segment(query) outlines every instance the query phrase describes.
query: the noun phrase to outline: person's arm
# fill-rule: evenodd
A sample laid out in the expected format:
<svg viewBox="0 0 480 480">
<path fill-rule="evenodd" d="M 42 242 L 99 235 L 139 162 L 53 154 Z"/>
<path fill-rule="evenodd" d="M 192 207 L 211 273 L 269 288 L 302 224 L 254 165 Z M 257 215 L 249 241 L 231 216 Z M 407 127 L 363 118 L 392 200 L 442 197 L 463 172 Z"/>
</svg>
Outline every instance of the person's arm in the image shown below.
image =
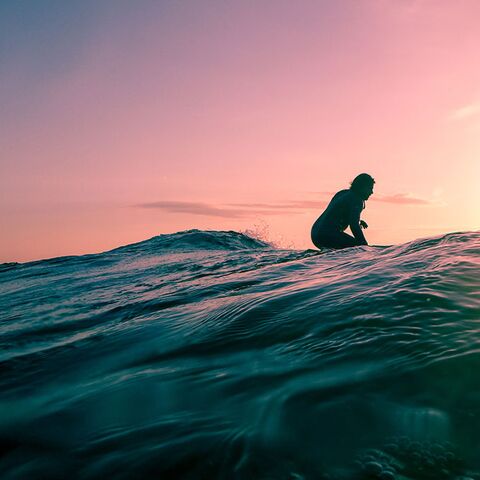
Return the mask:
<svg viewBox="0 0 480 480">
<path fill-rule="evenodd" d="M 362 230 L 360 226 L 360 216 L 362 209 L 362 205 L 353 205 L 350 212 L 349 224 L 351 231 L 357 241 L 359 245 L 368 245 Z"/>
</svg>

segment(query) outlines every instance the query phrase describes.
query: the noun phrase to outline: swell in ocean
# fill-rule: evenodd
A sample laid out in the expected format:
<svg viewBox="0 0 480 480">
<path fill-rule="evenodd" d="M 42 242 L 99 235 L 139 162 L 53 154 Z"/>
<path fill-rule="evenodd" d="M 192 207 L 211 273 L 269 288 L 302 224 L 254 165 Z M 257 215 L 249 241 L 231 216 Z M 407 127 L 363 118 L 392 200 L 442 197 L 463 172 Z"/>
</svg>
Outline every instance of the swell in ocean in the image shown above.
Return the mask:
<svg viewBox="0 0 480 480">
<path fill-rule="evenodd" d="M 0 266 L 0 446 L 0 476 L 5 479 L 104 478 L 341 479 L 480 479 L 480 332 L 480 232 L 454 233 L 388 247 L 358 247 L 340 251 L 282 250 L 241 233 L 191 230 L 157 237 L 99 254 L 66 257 Z"/>
</svg>

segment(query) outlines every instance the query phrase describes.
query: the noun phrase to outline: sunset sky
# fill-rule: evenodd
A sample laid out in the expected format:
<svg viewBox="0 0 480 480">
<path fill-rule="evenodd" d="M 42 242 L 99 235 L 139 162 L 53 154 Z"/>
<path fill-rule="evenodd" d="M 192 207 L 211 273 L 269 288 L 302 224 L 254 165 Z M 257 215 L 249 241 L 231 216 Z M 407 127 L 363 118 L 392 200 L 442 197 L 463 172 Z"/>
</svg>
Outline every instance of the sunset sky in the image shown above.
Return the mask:
<svg viewBox="0 0 480 480">
<path fill-rule="evenodd" d="M 310 227 L 334 192 L 346 187 L 359 172 L 371 173 L 377 184 L 362 217 L 371 226 L 365 233 L 370 244 L 386 245 L 449 232 L 479 229 L 480 131 L 480 2 L 476 0 L 279 0 L 89 1 L 13 0 L 0 2 L 0 262 L 28 260 L 101 251 L 154 236 L 188 229 L 255 230 L 286 247 L 311 248 Z"/>
</svg>

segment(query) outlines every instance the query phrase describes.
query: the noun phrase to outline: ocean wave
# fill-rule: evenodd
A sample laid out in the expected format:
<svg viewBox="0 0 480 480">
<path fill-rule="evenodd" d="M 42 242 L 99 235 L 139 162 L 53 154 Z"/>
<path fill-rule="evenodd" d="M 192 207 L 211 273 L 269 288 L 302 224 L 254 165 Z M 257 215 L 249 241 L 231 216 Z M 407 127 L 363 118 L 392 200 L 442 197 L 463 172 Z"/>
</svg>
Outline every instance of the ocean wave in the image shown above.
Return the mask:
<svg viewBox="0 0 480 480">
<path fill-rule="evenodd" d="M 115 249 L 109 252 L 152 254 L 160 254 L 166 251 L 185 251 L 208 250 L 229 250 L 260 249 L 271 248 L 271 245 L 261 240 L 253 238 L 241 233 L 233 231 L 205 231 L 194 229 L 171 234 L 159 235 L 147 240 Z"/>
<path fill-rule="evenodd" d="M 388 247 L 363 246 L 339 251 L 280 250 L 240 233 L 191 230 L 157 237 L 99 254 L 45 260 L 0 268 L 2 318 L 0 322 L 0 438 L 5 452 L 0 461 L 2 478 L 62 478 L 66 475 L 83 478 L 328 478 L 454 479 L 462 475 L 480 479 L 478 458 L 480 403 L 478 323 L 480 319 L 479 232 L 459 232 Z"/>
</svg>

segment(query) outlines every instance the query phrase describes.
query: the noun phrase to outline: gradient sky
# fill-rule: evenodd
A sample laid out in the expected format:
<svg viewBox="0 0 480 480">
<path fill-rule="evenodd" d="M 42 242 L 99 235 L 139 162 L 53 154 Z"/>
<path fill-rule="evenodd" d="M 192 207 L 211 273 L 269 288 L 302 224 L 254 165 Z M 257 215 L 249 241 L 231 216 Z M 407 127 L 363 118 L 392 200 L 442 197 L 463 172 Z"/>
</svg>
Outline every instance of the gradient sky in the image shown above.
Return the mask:
<svg viewBox="0 0 480 480">
<path fill-rule="evenodd" d="M 478 182 L 480 177 L 480 1 L 474 0 L 356 0 L 120 1 L 13 0 L 0 2 L 0 261 L 18 261 L 101 251 L 156 235 L 189 229 L 255 230 L 284 245 L 310 249 L 309 228 L 334 192 L 345 187 L 360 172 L 369 172 L 376 180 L 375 190 L 362 217 L 371 225 L 365 234 L 371 244 L 391 244 L 452 231 L 479 230 Z"/>
</svg>

